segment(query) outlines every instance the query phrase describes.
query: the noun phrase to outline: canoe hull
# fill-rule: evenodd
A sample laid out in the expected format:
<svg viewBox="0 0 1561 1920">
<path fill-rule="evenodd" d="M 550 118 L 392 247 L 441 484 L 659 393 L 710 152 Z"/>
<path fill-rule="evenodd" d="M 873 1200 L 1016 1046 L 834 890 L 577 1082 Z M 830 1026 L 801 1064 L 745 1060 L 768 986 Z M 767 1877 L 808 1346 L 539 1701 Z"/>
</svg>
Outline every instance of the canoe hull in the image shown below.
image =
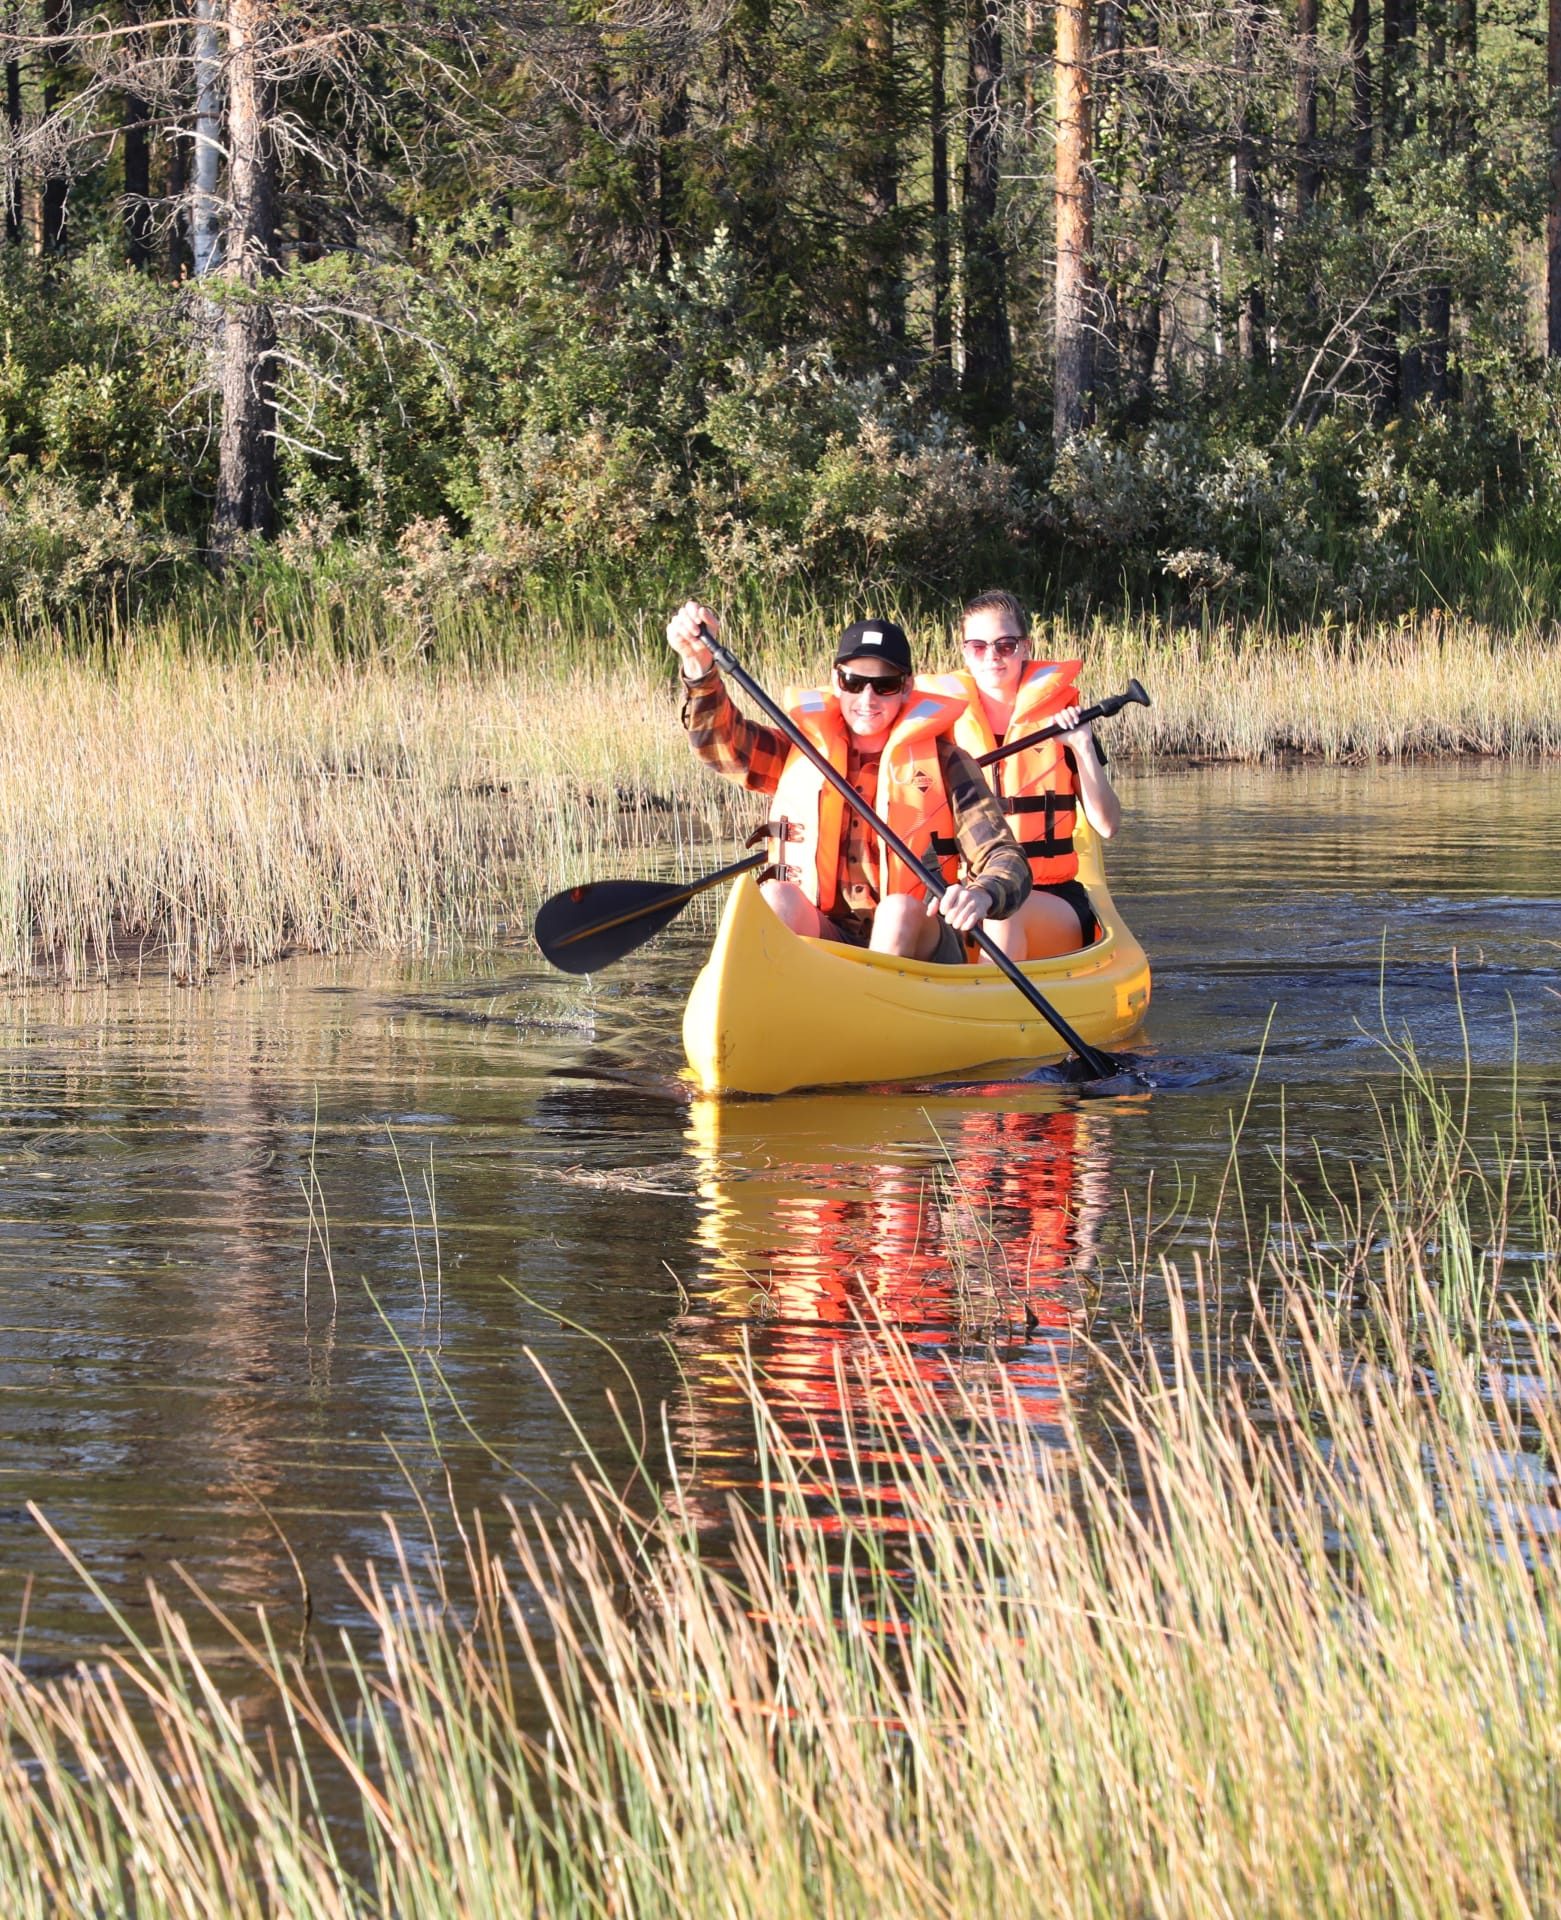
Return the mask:
<svg viewBox="0 0 1561 1920">
<path fill-rule="evenodd" d="M 805 1087 L 925 1078 L 1005 1061 L 1036 1062 L 1064 1057 L 1066 1048 L 993 965 L 937 966 L 798 937 L 783 926 L 748 875 L 733 888 L 709 961 L 696 981 L 685 1011 L 683 1034 L 688 1063 L 703 1092 L 774 1095 Z M 1083 873 L 1105 933 L 1081 952 L 1026 964 L 1023 971 L 1086 1041 L 1109 1049 L 1141 1025 L 1150 1003 L 1150 968 L 1142 948 L 1114 911 L 1095 856 Z"/>
</svg>

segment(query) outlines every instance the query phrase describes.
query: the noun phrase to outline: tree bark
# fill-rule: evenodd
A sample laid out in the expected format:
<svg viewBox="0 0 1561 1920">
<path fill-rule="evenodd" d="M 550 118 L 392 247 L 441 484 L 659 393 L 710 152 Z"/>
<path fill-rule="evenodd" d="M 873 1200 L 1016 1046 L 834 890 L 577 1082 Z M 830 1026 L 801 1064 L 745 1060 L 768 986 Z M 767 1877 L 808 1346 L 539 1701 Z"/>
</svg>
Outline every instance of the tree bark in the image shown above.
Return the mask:
<svg viewBox="0 0 1561 1920">
<path fill-rule="evenodd" d="M 1237 340 L 1239 357 L 1248 368 L 1261 369 L 1268 365 L 1263 267 L 1266 240 L 1264 211 L 1257 167 L 1257 151 L 1251 125 L 1251 102 L 1255 76 L 1257 43 L 1251 0 L 1240 0 L 1234 22 L 1236 83 L 1240 91 L 1239 115 L 1231 168 L 1231 186 L 1247 236 L 1252 265 L 1240 294 L 1237 315 Z"/>
<path fill-rule="evenodd" d="M 1006 251 L 998 223 L 998 194 L 1001 154 L 1000 90 L 1002 73 L 1001 0 L 968 0 L 968 72 L 969 120 L 962 186 L 962 217 L 964 258 L 963 391 L 976 416 L 990 421 L 1005 416 L 1012 401 L 1012 353 L 1008 319 Z"/>
<path fill-rule="evenodd" d="M 225 293 L 220 326 L 218 377 L 221 407 L 218 484 L 210 544 L 218 566 L 249 536 L 267 537 L 274 528 L 275 430 L 275 321 L 263 291 L 275 268 L 275 157 L 272 90 L 263 67 L 272 0 L 228 0 L 228 130 L 230 214 L 222 262 Z"/>
<path fill-rule="evenodd" d="M 1096 16 L 1091 100 L 1093 213 L 1096 230 L 1103 222 L 1109 227 L 1123 197 L 1122 93 L 1125 75 L 1124 51 L 1126 24 L 1125 0 L 1099 0 Z M 1143 243 L 1135 247 L 1117 245 L 1105 259 L 1097 253 L 1093 267 L 1095 289 L 1092 382 L 1095 409 L 1114 408 L 1120 399 L 1124 351 L 1124 280 Z"/>
<path fill-rule="evenodd" d="M 1396 145 L 1415 134 L 1417 121 L 1417 87 L 1416 54 L 1418 25 L 1417 0 L 1384 0 L 1383 93 L 1384 163 L 1388 161 Z M 1406 294 L 1398 303 L 1397 336 L 1402 345 L 1395 345 L 1397 404 L 1404 412 L 1413 409 L 1426 398 L 1425 362 L 1420 339 L 1424 318 L 1421 297 Z"/>
<path fill-rule="evenodd" d="M 932 254 L 931 376 L 934 392 L 944 393 L 951 383 L 953 331 L 949 167 L 946 70 L 946 0 L 930 0 L 928 19 L 928 50 L 930 85 L 931 242 Z"/>
<path fill-rule="evenodd" d="M 195 0 L 194 56 L 195 120 L 190 218 L 190 241 L 194 276 L 202 280 L 219 265 L 221 242 L 221 208 L 219 186 L 223 141 L 223 88 L 221 14 L 223 0 Z"/>
<path fill-rule="evenodd" d="M 1089 62 L 1091 50 L 1093 0 L 1059 0 L 1056 13 L 1055 96 L 1056 128 L 1055 196 L 1056 222 L 1054 438 L 1059 443 L 1090 422 L 1093 409 L 1093 325 L 1094 321 L 1092 136 Z"/>
<path fill-rule="evenodd" d="M 1318 150 L 1318 92 L 1317 59 L 1318 0 L 1298 0 L 1297 23 L 1296 132 L 1297 159 L 1296 204 L 1298 219 L 1304 221 L 1309 215 L 1316 200 L 1320 184 L 1320 168 Z"/>
<path fill-rule="evenodd" d="M 41 248 L 44 253 L 57 253 L 64 248 L 69 180 L 58 162 L 51 162 L 42 184 L 41 201 Z M 63 100 L 65 55 L 61 46 L 51 45 L 44 52 L 43 110 L 46 120 L 59 113 Z M 51 36 L 63 36 L 69 28 L 70 0 L 47 0 L 42 13 L 45 32 Z"/>
<path fill-rule="evenodd" d="M 149 105 L 134 89 L 122 96 L 123 168 L 125 249 L 127 264 L 142 271 L 151 264 L 153 228 L 151 201 Z M 140 25 L 139 0 L 126 0 L 125 24 L 133 29 Z"/>
<path fill-rule="evenodd" d="M 5 66 L 7 123 L 12 145 L 13 156 L 5 181 L 5 230 L 8 244 L 19 245 L 23 237 L 22 178 L 21 167 L 15 157 L 16 145 L 21 133 L 23 120 L 20 61 L 10 60 Z"/>
<path fill-rule="evenodd" d="M 1350 74 L 1351 108 L 1351 168 L 1354 208 L 1358 212 L 1365 206 L 1373 163 L 1374 129 L 1372 60 L 1370 51 L 1371 17 L 1370 0 L 1352 0 L 1346 43 L 1346 59 Z"/>
<path fill-rule="evenodd" d="M 1549 357 L 1561 357 L 1561 0 L 1548 0 L 1547 77 L 1549 90 L 1550 126 L 1549 204 L 1547 214 L 1547 353 Z"/>
</svg>

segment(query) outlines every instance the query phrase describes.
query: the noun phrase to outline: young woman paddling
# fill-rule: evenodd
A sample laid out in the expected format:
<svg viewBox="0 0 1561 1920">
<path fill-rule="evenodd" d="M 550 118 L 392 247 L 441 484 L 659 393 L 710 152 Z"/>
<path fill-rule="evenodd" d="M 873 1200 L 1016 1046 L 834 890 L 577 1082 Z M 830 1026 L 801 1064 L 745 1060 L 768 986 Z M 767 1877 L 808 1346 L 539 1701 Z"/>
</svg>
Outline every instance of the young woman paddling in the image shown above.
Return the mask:
<svg viewBox="0 0 1561 1920">
<path fill-rule="evenodd" d="M 983 922 L 1002 924 L 1031 890 L 1029 868 L 981 774 L 952 736 L 965 696 L 914 683 L 909 641 L 892 621 L 857 621 L 840 638 L 830 685 L 787 695 L 789 715 L 919 857 L 942 835 L 963 861 L 964 879 L 927 902 L 921 880 L 888 851 L 780 732 L 739 715 L 699 634 L 701 623 L 718 632 L 715 614 L 691 600 L 672 617 L 666 632 L 682 664 L 685 692 L 682 718 L 696 756 L 751 791 L 774 796 L 766 830 L 774 844 L 774 864 L 762 883 L 766 900 L 793 932 L 928 961 L 963 962 L 963 933 Z"/>
<path fill-rule="evenodd" d="M 968 602 L 963 611 L 964 672 L 939 680 L 966 693 L 968 705 L 955 727 L 955 740 L 975 757 L 1050 724 L 1066 729 L 1057 739 L 1022 751 L 983 769 L 1029 862 L 1034 889 L 1014 914 L 984 929 L 1014 960 L 1033 960 L 1074 951 L 1098 937 L 1098 923 L 1079 874 L 1072 833 L 1078 808 L 1101 839 L 1110 839 L 1120 823 L 1121 809 L 1090 726 L 1078 726 L 1077 660 L 1057 662 L 1032 659 L 1027 612 L 1014 595 L 991 590 Z"/>
</svg>

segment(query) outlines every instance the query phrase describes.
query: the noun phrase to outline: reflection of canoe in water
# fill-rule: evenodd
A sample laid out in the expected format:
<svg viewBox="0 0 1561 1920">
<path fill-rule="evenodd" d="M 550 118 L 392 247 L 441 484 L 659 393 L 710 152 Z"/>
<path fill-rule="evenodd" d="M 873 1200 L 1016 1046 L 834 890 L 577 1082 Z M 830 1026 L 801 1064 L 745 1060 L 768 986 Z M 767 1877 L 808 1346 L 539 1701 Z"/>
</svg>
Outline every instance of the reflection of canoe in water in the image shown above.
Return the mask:
<svg viewBox="0 0 1561 1920">
<path fill-rule="evenodd" d="M 991 1097 L 873 1092 L 750 1103 L 697 1098 L 690 1108 L 689 1145 L 698 1180 L 700 1270 L 679 1342 L 702 1429 L 700 1447 L 720 1453 L 719 1410 L 731 1406 L 730 1374 L 745 1341 L 779 1405 L 829 1419 L 873 1405 L 891 1416 L 901 1394 L 1015 1393 L 1033 1426 L 1057 1420 L 1064 1378 L 1076 1367 L 1076 1332 L 1095 1295 L 1096 1235 L 1110 1193 L 1109 1116 L 1038 1087 Z"/>
<path fill-rule="evenodd" d="M 684 1051 L 704 1091 L 773 1094 L 801 1087 L 927 1077 L 1002 1061 L 1059 1059 L 1066 1051 L 1049 1025 L 992 965 L 938 966 L 792 935 L 767 907 L 752 877 L 735 884 L 709 960 L 695 983 L 684 1017 Z M 1150 970 L 1143 949 L 1116 912 L 1105 886 L 1098 844 L 1079 823 L 1081 872 L 1104 930 L 1097 942 L 1078 952 L 1024 965 L 1024 972 L 1086 1041 L 1109 1048 L 1140 1026 L 1149 1004 Z"/>
</svg>

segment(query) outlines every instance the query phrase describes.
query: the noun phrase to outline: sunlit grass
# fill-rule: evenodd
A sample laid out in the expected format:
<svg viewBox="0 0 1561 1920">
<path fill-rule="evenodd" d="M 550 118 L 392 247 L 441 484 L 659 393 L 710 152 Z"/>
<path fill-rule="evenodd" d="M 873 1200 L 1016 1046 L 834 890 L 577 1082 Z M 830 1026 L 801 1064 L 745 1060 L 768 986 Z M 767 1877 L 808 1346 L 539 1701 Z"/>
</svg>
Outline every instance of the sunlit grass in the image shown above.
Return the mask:
<svg viewBox="0 0 1561 1920">
<path fill-rule="evenodd" d="M 557 619 L 533 631 L 486 608 L 451 617 L 431 635 L 380 608 L 326 608 L 310 627 L 305 606 L 245 649 L 231 625 L 206 629 L 165 616 L 137 636 L 75 634 L 55 650 L 34 641 L 0 652 L 0 971 L 77 977 L 135 963 L 195 974 L 231 956 L 486 941 L 550 889 L 604 873 L 689 871 L 707 864 L 710 842 L 752 824 L 761 803 L 697 766 L 684 747 L 658 610 L 595 635 Z M 1444 621 L 1372 634 L 1329 629 L 1300 640 L 1252 629 L 1193 633 L 1141 622 L 1043 631 L 1038 645 L 1086 657 L 1081 686 L 1096 698 L 1138 675 L 1155 701 L 1110 723 L 1118 758 L 1166 753 L 1253 760 L 1283 747 L 1339 758 L 1452 750 L 1549 753 L 1561 748 L 1561 651 L 1538 631 L 1507 638 Z M 815 609 L 732 628 L 732 637 L 772 688 L 821 671 L 830 623 Z M 952 663 L 954 637 L 913 622 L 927 664 Z"/>
<path fill-rule="evenodd" d="M 1254 760 L 1282 750 L 1344 760 L 1441 753 L 1552 754 L 1561 750 L 1561 649 L 1553 632 L 1537 624 L 1509 634 L 1464 621 L 1424 620 L 1390 627 L 1320 627 L 1300 636 L 1233 627 L 1175 632 L 1153 624 L 1103 623 L 1083 635 L 1051 634 L 1055 649 L 1085 655 L 1083 682 L 1095 698 L 1136 674 L 1152 694 L 1154 705 L 1112 725 L 1111 739 L 1126 752 Z"/>
<path fill-rule="evenodd" d="M 1384 1112 L 1385 1166 L 1342 1193 L 1301 1169 L 1277 1218 L 1222 1233 L 1227 1270 L 1253 1245 L 1248 1289 L 1212 1283 L 1213 1242 L 1141 1258 L 1097 1323 L 1088 1398 L 1065 1412 L 1061 1446 L 1034 1442 L 1017 1406 L 922 1383 L 881 1326 L 858 1344 L 874 1374 L 845 1458 L 776 1384 L 740 1367 L 765 1503 L 731 1509 L 718 1536 L 696 1471 L 671 1459 L 648 1518 L 588 1471 L 575 1517 L 451 1517 L 445 1555 L 405 1547 L 357 1580 L 368 1627 L 321 1659 L 263 1621 L 227 1619 L 228 1657 L 198 1653 L 187 1595 L 158 1601 L 149 1638 L 110 1616 L 118 1640 L 68 1678 L 34 1681 L 1 1660 L 0 1882 L 14 1914 L 587 1915 L 1435 1915 L 1550 1912 L 1561 1892 L 1561 1619 L 1554 1553 L 1561 1418 L 1555 1162 L 1542 1118 L 1522 1115 L 1483 1148 L 1471 1138 L 1459 1097 L 1407 1062 L 1403 1098 Z M 1440 1248 L 1489 1243 L 1527 1258 L 1516 1298 L 1438 1284 Z M 1169 1308 L 1152 1338 L 1130 1309 L 1148 1283 Z M 874 1487 L 915 1525 L 891 1535 L 872 1524 Z"/>
<path fill-rule="evenodd" d="M 0 969 L 82 975 L 137 959 L 194 973 L 234 952 L 264 960 L 294 947 L 329 951 L 484 939 L 550 887 L 618 869 L 630 848 L 650 871 L 674 869 L 685 848 L 726 829 L 728 792 L 690 764 L 668 690 L 645 665 L 588 666 L 568 679 L 520 665 L 486 668 L 197 661 L 159 653 L 125 659 L 111 675 L 81 662 L 0 659 Z"/>
</svg>

